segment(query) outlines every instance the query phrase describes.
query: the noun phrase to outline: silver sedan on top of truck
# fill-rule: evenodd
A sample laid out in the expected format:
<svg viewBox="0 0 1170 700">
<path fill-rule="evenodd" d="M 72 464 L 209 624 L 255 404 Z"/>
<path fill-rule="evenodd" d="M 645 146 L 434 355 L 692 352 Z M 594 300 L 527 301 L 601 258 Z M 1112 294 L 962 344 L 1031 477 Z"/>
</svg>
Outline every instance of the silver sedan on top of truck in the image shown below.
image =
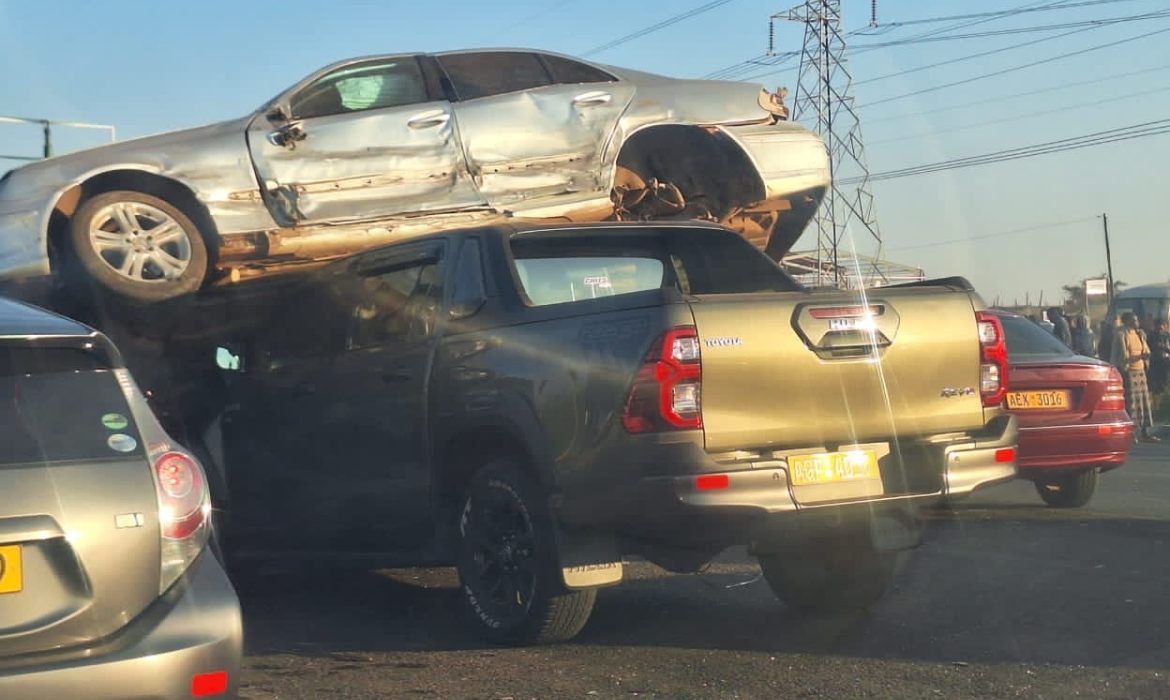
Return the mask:
<svg viewBox="0 0 1170 700">
<path fill-rule="evenodd" d="M 83 283 L 123 301 L 150 303 L 190 294 L 203 286 L 300 267 L 423 231 L 517 217 L 556 221 L 705 219 L 733 227 L 776 259 L 788 250 L 812 215 L 829 181 L 827 153 L 818 137 L 787 119 L 781 95 L 749 83 L 676 79 L 590 63 L 548 52 L 508 49 L 380 56 L 345 60 L 315 72 L 243 118 L 105 146 L 30 164 L 7 173 L 0 182 L 0 280 L 54 277 Z"/>
</svg>

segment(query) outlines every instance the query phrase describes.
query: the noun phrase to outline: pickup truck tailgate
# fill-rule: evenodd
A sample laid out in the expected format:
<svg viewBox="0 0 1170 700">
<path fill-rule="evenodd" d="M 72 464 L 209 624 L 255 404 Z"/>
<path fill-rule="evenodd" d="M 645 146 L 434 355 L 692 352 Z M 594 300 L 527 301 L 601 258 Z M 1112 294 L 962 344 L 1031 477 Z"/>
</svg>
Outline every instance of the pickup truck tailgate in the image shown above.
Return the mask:
<svg viewBox="0 0 1170 700">
<path fill-rule="evenodd" d="M 690 305 L 701 344 L 702 374 L 702 416 L 707 451 L 809 446 L 812 439 L 827 447 L 848 444 L 977 429 L 985 423 L 980 387 L 980 345 L 975 313 L 969 294 L 942 287 L 872 289 L 864 301 L 858 293 L 785 292 L 696 296 Z"/>
</svg>

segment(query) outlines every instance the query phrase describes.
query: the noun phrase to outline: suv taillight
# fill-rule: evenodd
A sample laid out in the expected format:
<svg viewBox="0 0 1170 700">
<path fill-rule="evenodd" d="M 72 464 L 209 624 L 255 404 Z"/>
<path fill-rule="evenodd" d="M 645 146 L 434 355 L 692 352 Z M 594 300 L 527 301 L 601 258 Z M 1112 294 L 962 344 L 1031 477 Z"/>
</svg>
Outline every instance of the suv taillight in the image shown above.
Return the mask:
<svg viewBox="0 0 1170 700">
<path fill-rule="evenodd" d="M 161 556 L 159 589 L 162 594 L 173 585 L 205 548 L 210 538 L 212 508 L 208 484 L 203 469 L 191 455 L 174 447 L 173 442 L 150 409 L 145 396 L 126 369 L 116 369 L 114 373 L 125 395 L 143 442 L 148 445 L 161 445 L 158 451 L 148 454 L 157 497 Z"/>
<path fill-rule="evenodd" d="M 1097 410 L 1127 410 L 1123 379 L 1119 371 L 1115 368 L 1110 368 L 1110 375 L 1107 381 L 1105 390 L 1097 405 Z"/>
<path fill-rule="evenodd" d="M 980 392 L 984 407 L 1000 406 L 1005 397 L 1008 385 L 1008 366 L 1006 345 L 1001 322 L 997 316 L 988 312 L 981 311 L 976 313 L 981 351 L 980 380 Z"/>
<path fill-rule="evenodd" d="M 701 394 L 701 361 L 698 336 L 695 327 L 685 326 L 670 329 L 651 347 L 629 390 L 622 418 L 623 425 L 629 433 L 643 433 L 670 430 L 698 429 L 702 427 Z"/>
<path fill-rule="evenodd" d="M 168 451 L 152 459 L 152 470 L 155 478 L 161 545 L 160 594 L 170 588 L 205 547 L 209 538 L 211 505 L 207 483 L 201 467 L 192 457 L 178 451 Z"/>
</svg>

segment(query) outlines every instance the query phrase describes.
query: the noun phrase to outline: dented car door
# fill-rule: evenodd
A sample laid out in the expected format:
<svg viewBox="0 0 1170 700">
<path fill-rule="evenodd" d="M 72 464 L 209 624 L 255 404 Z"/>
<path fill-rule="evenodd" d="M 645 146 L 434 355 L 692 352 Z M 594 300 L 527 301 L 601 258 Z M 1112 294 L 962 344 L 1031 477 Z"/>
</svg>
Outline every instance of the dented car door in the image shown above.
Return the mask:
<svg viewBox="0 0 1170 700">
<path fill-rule="evenodd" d="M 441 96 L 436 80 L 429 78 L 417 56 L 401 56 L 349 63 L 303 82 L 251 121 L 247 140 L 264 199 L 275 220 L 283 226 L 368 219 L 403 214 L 461 209 L 483 204 L 467 172 L 449 101 Z"/>
<path fill-rule="evenodd" d="M 634 87 L 611 76 L 603 82 L 565 82 L 537 55 L 529 52 L 485 51 L 445 54 L 438 57 L 457 100 L 453 106 L 469 168 L 480 193 L 492 207 L 514 210 L 539 206 L 543 198 L 555 196 L 558 204 L 609 197 L 610 174 L 604 166 L 604 151 L 634 93 Z"/>
</svg>

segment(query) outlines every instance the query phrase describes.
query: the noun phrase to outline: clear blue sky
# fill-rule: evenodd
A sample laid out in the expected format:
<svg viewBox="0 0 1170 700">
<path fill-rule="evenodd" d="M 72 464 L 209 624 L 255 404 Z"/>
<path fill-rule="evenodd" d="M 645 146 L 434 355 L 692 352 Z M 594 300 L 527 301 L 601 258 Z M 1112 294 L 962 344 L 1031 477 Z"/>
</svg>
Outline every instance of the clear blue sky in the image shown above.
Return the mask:
<svg viewBox="0 0 1170 700">
<path fill-rule="evenodd" d="M 363 54 L 489 46 L 530 46 L 580 55 L 608 41 L 704 3 L 698 0 L 669 3 L 448 0 L 439 4 L 395 1 L 245 3 L 218 1 L 176 3 L 141 0 L 0 0 L 0 114 L 115 124 L 120 139 L 243 115 L 311 70 L 336 59 Z M 889 258 L 924 267 L 930 275 L 966 274 L 989 299 L 1058 298 L 1060 286 L 1104 270 L 1099 212 L 1109 212 L 1116 277 L 1132 284 L 1170 279 L 1170 134 L 1013 162 L 874 183 L 876 207 Z M 872 171 L 877 172 L 1048 141 L 1170 117 L 1170 32 L 985 80 L 867 107 L 867 103 L 1170 26 L 1170 17 L 1103 27 L 986 57 L 860 84 L 855 91 Z M 675 76 L 699 76 L 765 52 L 768 15 L 797 3 L 734 0 L 726 5 L 591 57 L 595 60 Z M 1055 34 L 1016 34 L 870 50 L 849 63 L 857 82 Z M 1117 0 L 1073 9 L 1025 14 L 967 29 L 979 31 L 1123 16 L 1169 9 L 1166 0 Z M 884 23 L 1016 7 L 1025 0 L 957 1 L 878 0 L 878 20 Z M 40 149 L 39 130 L 0 124 L 0 153 L 36 154 Z M 100 143 L 100 133 L 62 130 L 56 138 L 59 151 Z M 843 0 L 847 29 L 868 23 L 869 1 Z M 896 28 L 876 38 L 856 37 L 853 44 L 904 37 L 945 26 L 930 24 Z M 802 29 L 794 24 L 777 27 L 777 50 L 799 49 Z M 764 77 L 769 86 L 795 84 L 794 72 Z M 985 236 L 1060 222 L 1072 222 L 1003 236 Z M 1149 68 L 1145 73 L 1096 82 L 1092 80 Z M 923 112 L 973 102 L 961 110 Z M 1084 87 L 1046 89 L 1079 81 Z M 0 171 L 18 163 L 0 160 Z M 797 247 L 814 246 L 810 236 Z"/>
</svg>

